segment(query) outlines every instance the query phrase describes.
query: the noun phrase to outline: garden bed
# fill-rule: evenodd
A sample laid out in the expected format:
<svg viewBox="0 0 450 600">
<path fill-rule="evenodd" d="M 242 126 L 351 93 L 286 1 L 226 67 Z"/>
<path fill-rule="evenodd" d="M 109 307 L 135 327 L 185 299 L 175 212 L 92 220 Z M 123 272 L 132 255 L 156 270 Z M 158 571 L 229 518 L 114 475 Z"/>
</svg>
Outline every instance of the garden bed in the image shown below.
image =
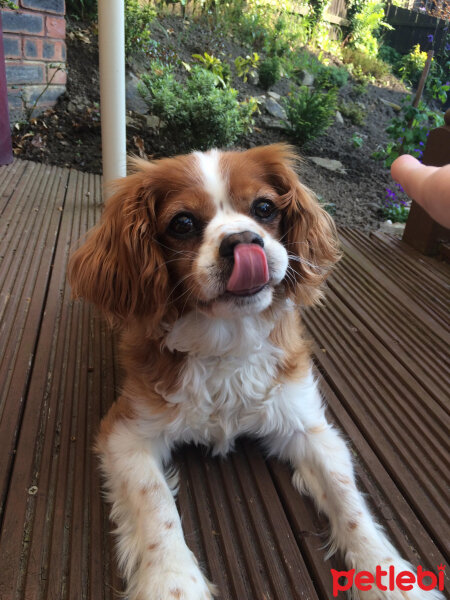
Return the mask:
<svg viewBox="0 0 450 600">
<path fill-rule="evenodd" d="M 369 84 L 363 94 L 357 95 L 351 81 L 339 90 L 340 101 L 356 103 L 365 117 L 364 124 L 356 125 L 344 116 L 342 123 L 335 121 L 325 134 L 297 150 L 304 159 L 300 169 L 301 180 L 315 191 L 339 224 L 369 230 L 377 229 L 382 219 L 381 206 L 391 182 L 389 171 L 371 157 L 372 153 L 387 144 L 386 125 L 395 113 L 385 102 L 398 104 L 406 94 L 405 88 L 392 76 L 382 84 Z M 15 156 L 47 163 L 73 167 L 95 173 L 101 173 L 101 135 L 99 110 L 98 59 L 97 38 L 93 27 L 69 22 L 67 42 L 68 76 L 67 92 L 59 101 L 56 107 L 41 115 L 34 116 L 26 123 L 16 124 L 14 130 Z M 154 51 L 157 58 L 176 57 L 185 62 L 190 61 L 193 53 L 209 53 L 232 62 L 238 56 L 245 56 L 251 51 L 236 40 L 202 24 L 172 16 L 155 19 L 152 35 L 155 45 Z M 179 153 L 179 140 L 164 135 L 164 129 L 155 129 L 153 124 L 141 111 L 128 113 L 127 138 L 128 152 L 156 157 Z M 261 112 L 255 116 L 253 131 L 240 139 L 236 145 L 243 148 L 283 141 L 293 143 L 288 133 L 273 121 L 261 103 Z M 250 96 L 260 97 L 268 94 L 260 87 L 233 76 L 233 86 L 239 91 L 240 99 Z M 335 172 L 314 163 L 312 157 L 339 160 L 343 169 Z M 270 90 L 283 97 L 289 92 L 290 80 L 282 79 Z M 142 71 L 145 66 L 142 62 L 131 65 L 135 72 Z"/>
</svg>

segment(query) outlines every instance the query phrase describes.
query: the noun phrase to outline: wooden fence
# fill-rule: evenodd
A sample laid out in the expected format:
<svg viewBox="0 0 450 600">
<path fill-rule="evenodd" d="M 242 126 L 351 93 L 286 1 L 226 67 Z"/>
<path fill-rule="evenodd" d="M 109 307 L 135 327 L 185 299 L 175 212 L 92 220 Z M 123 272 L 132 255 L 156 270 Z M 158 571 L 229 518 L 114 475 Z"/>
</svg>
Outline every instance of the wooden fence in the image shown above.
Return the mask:
<svg viewBox="0 0 450 600">
<path fill-rule="evenodd" d="M 385 43 L 393 47 L 399 52 L 404 54 L 409 52 L 414 45 L 420 44 L 422 50 L 430 50 L 432 43 L 435 53 L 439 53 L 448 40 L 448 29 L 449 25 L 447 21 L 429 15 L 399 7 L 388 3 L 386 10 L 386 15 L 385 20 L 395 29 L 385 32 L 384 37 Z M 433 41 L 430 42 L 428 36 L 433 36 Z"/>
</svg>

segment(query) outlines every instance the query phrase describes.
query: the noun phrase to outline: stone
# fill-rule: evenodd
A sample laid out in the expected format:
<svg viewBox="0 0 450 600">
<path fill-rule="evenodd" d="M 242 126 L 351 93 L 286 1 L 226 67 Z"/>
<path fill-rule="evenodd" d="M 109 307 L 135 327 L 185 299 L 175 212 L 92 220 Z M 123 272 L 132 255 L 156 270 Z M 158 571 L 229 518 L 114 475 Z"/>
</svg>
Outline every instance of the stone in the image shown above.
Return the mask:
<svg viewBox="0 0 450 600">
<path fill-rule="evenodd" d="M 285 111 L 283 107 L 277 102 L 272 98 L 270 97 L 265 100 L 265 107 L 268 113 L 277 119 L 286 120 L 287 116 Z"/>
<path fill-rule="evenodd" d="M 139 79 L 136 76 L 131 70 L 126 76 L 126 105 L 127 109 L 141 114 L 144 114 L 148 112 L 148 108 L 147 105 L 140 94 L 138 90 Z"/>
<path fill-rule="evenodd" d="M 386 233 L 391 234 L 402 236 L 405 228 L 406 223 L 392 223 L 392 221 L 391 220 L 387 220 L 380 225 L 379 231 Z"/>
<path fill-rule="evenodd" d="M 302 75 L 301 84 L 302 85 L 310 87 L 314 84 L 314 75 L 305 70 L 301 70 Z"/>
<path fill-rule="evenodd" d="M 308 157 L 308 159 L 317 165 L 331 171 L 336 172 L 343 174 L 346 174 L 345 168 L 341 162 L 337 160 L 320 157 Z"/>
<path fill-rule="evenodd" d="M 146 124 L 148 128 L 155 129 L 159 129 L 159 128 L 164 126 L 164 124 L 157 115 L 146 115 Z"/>
<path fill-rule="evenodd" d="M 272 91 L 269 91 L 268 94 L 271 98 L 278 102 L 279 102 L 281 98 L 280 94 L 277 93 Z"/>
<path fill-rule="evenodd" d="M 340 111 L 336 111 L 335 118 L 336 122 L 341 125 L 345 124 L 344 123 L 344 120 Z"/>
<path fill-rule="evenodd" d="M 392 109 L 397 112 L 400 112 L 402 108 L 401 106 L 395 103 L 389 101 L 382 98 L 380 98 L 379 101 Z"/>
<path fill-rule="evenodd" d="M 269 128 L 269 129 L 285 131 L 288 129 L 288 126 L 282 121 L 276 118 L 263 116 L 261 119 L 265 127 Z"/>
</svg>

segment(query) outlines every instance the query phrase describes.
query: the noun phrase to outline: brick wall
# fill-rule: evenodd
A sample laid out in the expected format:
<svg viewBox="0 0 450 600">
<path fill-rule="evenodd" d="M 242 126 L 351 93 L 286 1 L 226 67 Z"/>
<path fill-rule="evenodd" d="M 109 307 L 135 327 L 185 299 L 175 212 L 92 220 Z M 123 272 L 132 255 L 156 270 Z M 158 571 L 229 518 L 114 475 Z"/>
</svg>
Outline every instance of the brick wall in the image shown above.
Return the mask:
<svg viewBox="0 0 450 600">
<path fill-rule="evenodd" d="M 22 117 L 27 108 L 31 108 L 41 93 L 35 114 L 54 104 L 59 96 L 65 91 L 66 71 L 58 68 L 65 68 L 66 55 L 65 34 L 65 0 L 14 0 L 19 7 L 19 11 L 2 10 L 3 32 L 3 41 L 6 65 L 6 76 L 8 87 L 8 99 L 10 118 L 12 122 Z"/>
</svg>

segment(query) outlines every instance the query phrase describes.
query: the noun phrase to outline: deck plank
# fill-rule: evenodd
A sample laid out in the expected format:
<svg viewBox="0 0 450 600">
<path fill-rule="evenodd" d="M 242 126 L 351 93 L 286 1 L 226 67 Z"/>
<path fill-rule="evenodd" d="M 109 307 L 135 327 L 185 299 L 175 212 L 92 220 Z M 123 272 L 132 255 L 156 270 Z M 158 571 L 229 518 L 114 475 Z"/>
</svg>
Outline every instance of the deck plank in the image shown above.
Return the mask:
<svg viewBox="0 0 450 600">
<path fill-rule="evenodd" d="M 0 169 L 0 538 L 0 599 L 5 600 L 85 600 L 113 600 L 124 587 L 116 570 L 108 508 L 101 499 L 99 474 L 91 447 L 101 418 L 115 399 L 120 382 L 113 336 L 99 316 L 87 304 L 71 302 L 66 276 L 68 256 L 79 238 L 99 219 L 101 208 L 101 179 L 97 176 L 19 161 Z M 330 414 L 349 440 L 361 489 L 366 493 L 375 514 L 399 549 L 414 563 L 434 568 L 444 560 L 449 538 L 446 520 L 448 447 L 449 333 L 448 309 L 450 269 L 445 264 L 422 258 L 391 237 L 341 230 L 344 258 L 330 280 L 326 306 L 304 311 L 304 322 L 313 342 L 315 360 Z M 291 469 L 273 459 L 266 461 L 257 445 L 244 439 L 227 459 L 210 458 L 202 448 L 182 447 L 173 458 L 180 471 L 179 505 L 187 541 L 220 589 L 223 600 L 315 600 L 332 598 L 330 568 L 343 568 L 338 555 L 324 562 L 327 524 L 308 497 L 300 497 L 291 484 Z"/>
</svg>

